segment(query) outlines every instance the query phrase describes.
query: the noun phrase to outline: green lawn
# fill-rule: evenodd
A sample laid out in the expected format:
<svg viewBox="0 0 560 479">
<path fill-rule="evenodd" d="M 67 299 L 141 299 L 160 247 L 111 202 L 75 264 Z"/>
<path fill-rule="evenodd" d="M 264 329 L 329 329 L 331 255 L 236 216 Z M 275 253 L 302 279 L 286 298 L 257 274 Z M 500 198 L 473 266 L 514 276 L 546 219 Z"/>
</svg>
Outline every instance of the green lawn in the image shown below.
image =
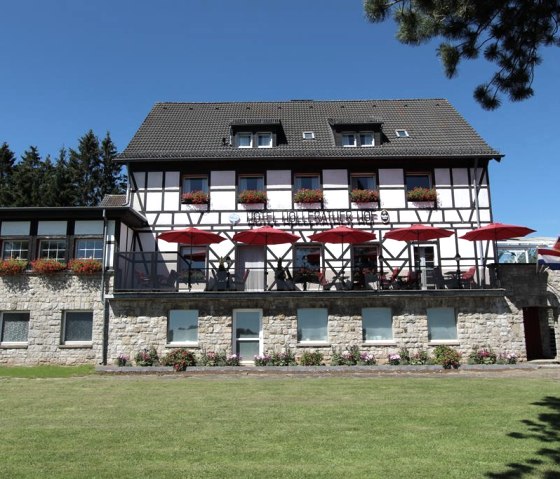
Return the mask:
<svg viewBox="0 0 560 479">
<path fill-rule="evenodd" d="M 0 477 L 15 478 L 268 478 L 498 478 L 560 477 L 560 463 L 551 451 L 560 448 L 560 384 L 551 380 L 442 377 L 374 378 L 252 378 L 122 377 L 88 376 L 50 379 L 0 378 Z"/>
</svg>

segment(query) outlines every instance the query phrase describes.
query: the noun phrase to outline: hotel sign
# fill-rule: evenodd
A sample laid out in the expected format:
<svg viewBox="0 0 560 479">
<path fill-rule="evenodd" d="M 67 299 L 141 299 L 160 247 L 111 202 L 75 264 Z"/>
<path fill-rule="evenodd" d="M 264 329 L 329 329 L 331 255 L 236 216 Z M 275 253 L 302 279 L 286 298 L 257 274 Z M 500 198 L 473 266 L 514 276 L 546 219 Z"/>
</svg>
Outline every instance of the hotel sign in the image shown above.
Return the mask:
<svg viewBox="0 0 560 479">
<path fill-rule="evenodd" d="M 385 210 L 378 211 L 368 210 L 334 210 L 268 211 L 258 210 L 258 211 L 247 211 L 247 223 L 252 226 L 276 225 L 295 226 L 318 225 L 372 225 L 380 223 L 386 224 L 390 222 L 389 213 Z"/>
</svg>

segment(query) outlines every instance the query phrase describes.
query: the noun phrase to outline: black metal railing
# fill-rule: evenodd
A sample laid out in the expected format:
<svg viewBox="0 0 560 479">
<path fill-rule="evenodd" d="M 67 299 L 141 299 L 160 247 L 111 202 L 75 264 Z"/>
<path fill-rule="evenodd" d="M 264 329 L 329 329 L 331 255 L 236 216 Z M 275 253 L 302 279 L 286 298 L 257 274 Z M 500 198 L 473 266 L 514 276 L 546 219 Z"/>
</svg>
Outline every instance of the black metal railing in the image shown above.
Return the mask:
<svg viewBox="0 0 560 479">
<path fill-rule="evenodd" d="M 279 269 L 269 264 L 267 268 L 232 264 L 226 266 L 217 264 L 209 267 L 197 267 L 177 253 L 153 252 L 130 252 L 117 254 L 115 264 L 115 292 L 158 291 L 164 292 L 183 291 L 302 291 L 318 290 L 331 291 L 370 290 L 374 291 L 383 290 L 458 289 L 466 288 L 473 289 L 497 286 L 496 279 L 488 269 L 485 274 L 473 267 L 462 266 L 460 270 L 424 267 L 412 271 L 406 267 L 386 269 L 382 271 L 365 268 L 350 268 L 337 271 L 331 268 L 309 269 L 286 267 Z"/>
</svg>

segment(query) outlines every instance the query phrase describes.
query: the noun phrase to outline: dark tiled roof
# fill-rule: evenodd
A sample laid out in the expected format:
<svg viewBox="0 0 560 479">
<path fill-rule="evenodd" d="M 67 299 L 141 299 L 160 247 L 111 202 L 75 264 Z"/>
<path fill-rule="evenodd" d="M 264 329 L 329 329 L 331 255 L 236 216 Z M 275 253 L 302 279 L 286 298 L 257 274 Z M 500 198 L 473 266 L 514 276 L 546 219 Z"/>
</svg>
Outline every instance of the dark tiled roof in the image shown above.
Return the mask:
<svg viewBox="0 0 560 479">
<path fill-rule="evenodd" d="M 124 194 L 120 195 L 105 195 L 101 201 L 98 206 L 101 207 L 117 207 L 124 206 L 127 201 L 127 196 Z"/>
<path fill-rule="evenodd" d="M 119 156 L 120 160 L 242 158 L 314 158 L 406 157 L 446 157 L 469 156 L 500 157 L 499 153 L 488 145 L 445 99 L 412 99 L 406 100 L 313 101 L 309 100 L 274 102 L 196 103 L 156 103 L 125 150 Z M 287 142 L 273 148 L 237 148 L 229 144 L 232 125 L 249 124 L 259 124 L 274 118 L 270 131 L 280 122 Z M 385 136 L 383 144 L 372 148 L 346 148 L 335 145 L 331 123 L 334 118 L 338 124 L 342 119 L 352 124 L 368 121 L 374 124 L 382 123 L 382 130 Z M 314 140 L 303 140 L 302 131 L 313 131 L 316 135 Z M 410 135 L 406 138 L 396 138 L 396 129 L 406 129 Z"/>
</svg>

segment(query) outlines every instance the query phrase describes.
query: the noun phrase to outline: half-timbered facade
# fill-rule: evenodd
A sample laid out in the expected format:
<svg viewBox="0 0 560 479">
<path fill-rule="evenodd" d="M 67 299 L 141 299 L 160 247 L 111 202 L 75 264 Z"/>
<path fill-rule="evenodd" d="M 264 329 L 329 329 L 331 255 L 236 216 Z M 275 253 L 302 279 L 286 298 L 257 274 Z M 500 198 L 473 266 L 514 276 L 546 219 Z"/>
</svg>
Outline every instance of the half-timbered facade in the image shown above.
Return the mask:
<svg viewBox="0 0 560 479">
<path fill-rule="evenodd" d="M 500 160 L 502 155 L 486 144 L 445 99 L 424 100 L 310 101 L 211 103 L 157 103 L 118 160 L 128 168 L 129 182 L 126 198 L 112 198 L 145 222 L 120 222 L 114 236 L 115 248 L 105 250 L 108 283 L 102 301 L 106 328 L 102 338 L 104 354 L 95 360 L 106 361 L 153 346 L 161 352 L 176 347 L 233 352 L 252 362 L 253 355 L 289 348 L 300 354 L 311 347 L 326 354 L 355 345 L 384 359 L 404 346 L 412 351 L 429 350 L 440 344 L 451 344 L 467 355 L 474 347 L 490 347 L 497 351 L 525 356 L 524 310 L 509 299 L 494 266 L 493 242 L 469 242 L 459 236 L 492 220 L 488 171 L 490 162 Z M 387 232 L 417 224 L 453 231 L 445 238 L 402 241 L 386 238 Z M 296 242 L 237 242 L 234 235 L 267 225 L 298 236 Z M 376 234 L 371 241 L 356 242 L 350 237 L 332 242 L 313 241 L 313 235 L 342 225 Z M 158 235 L 189 226 L 222 236 L 222 242 L 205 244 L 186 237 L 182 242 L 168 242 Z M 540 315 L 548 321 L 554 314 L 547 309 Z M 9 221 L 2 220 L 2 228 L 13 231 Z M 10 358 L 10 354 L 0 349 L 0 358 Z"/>
</svg>

